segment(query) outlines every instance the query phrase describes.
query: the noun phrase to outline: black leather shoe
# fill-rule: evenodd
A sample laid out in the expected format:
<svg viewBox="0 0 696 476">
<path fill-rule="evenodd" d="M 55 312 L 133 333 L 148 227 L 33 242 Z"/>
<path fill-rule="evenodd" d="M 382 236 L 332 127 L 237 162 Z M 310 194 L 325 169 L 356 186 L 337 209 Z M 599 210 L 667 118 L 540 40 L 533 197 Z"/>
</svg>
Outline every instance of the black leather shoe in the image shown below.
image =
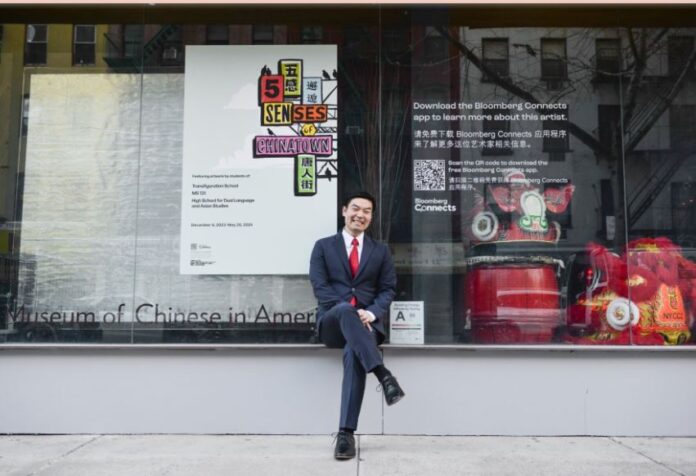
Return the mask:
<svg viewBox="0 0 696 476">
<path fill-rule="evenodd" d="M 385 400 L 388 405 L 392 405 L 396 403 L 405 396 L 405 394 L 399 385 L 396 379 L 393 375 L 388 375 L 381 383 Z"/>
<path fill-rule="evenodd" d="M 356 452 L 354 435 L 350 433 L 344 431 L 340 431 L 337 436 L 337 439 L 334 454 L 335 459 L 342 460 L 351 459 L 356 456 Z"/>
</svg>

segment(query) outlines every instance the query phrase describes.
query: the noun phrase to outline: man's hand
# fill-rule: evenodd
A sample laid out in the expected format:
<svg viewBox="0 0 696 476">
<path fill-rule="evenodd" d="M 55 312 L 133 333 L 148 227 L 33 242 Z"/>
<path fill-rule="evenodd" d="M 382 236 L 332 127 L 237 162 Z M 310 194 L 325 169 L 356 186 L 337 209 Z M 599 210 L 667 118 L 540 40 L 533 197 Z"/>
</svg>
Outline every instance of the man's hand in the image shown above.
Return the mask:
<svg viewBox="0 0 696 476">
<path fill-rule="evenodd" d="M 374 315 L 370 312 L 363 309 L 359 309 L 357 310 L 358 316 L 365 327 L 366 327 L 370 330 L 372 330 L 372 326 L 369 324 L 372 322 L 376 319 Z"/>
</svg>

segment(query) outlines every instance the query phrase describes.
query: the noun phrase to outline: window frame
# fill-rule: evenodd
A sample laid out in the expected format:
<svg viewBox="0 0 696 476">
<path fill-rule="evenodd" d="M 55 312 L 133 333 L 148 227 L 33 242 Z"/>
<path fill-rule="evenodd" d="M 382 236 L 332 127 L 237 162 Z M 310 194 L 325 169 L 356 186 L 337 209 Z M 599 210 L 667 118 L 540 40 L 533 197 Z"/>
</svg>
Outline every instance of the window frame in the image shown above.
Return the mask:
<svg viewBox="0 0 696 476">
<path fill-rule="evenodd" d="M 448 60 L 449 54 L 448 47 L 449 43 L 446 38 L 442 36 L 439 32 L 433 31 L 429 31 L 423 39 L 423 60 L 427 63 L 436 63 Z"/>
<path fill-rule="evenodd" d="M 143 51 L 145 32 L 144 24 L 139 24 L 131 23 L 122 25 L 122 58 L 129 58 L 135 60 L 141 60 Z M 127 34 L 129 31 L 139 34 L 130 38 Z"/>
<path fill-rule="evenodd" d="M 613 79 L 615 74 L 618 77 L 622 69 L 621 38 L 595 38 L 595 55 L 594 60 L 595 78 L 607 80 L 608 79 Z M 608 59 L 600 59 L 600 52 L 612 51 L 616 51 L 616 57 Z"/>
<path fill-rule="evenodd" d="M 176 24 L 171 24 L 169 25 L 163 25 L 162 28 L 168 27 L 174 29 L 172 35 L 162 42 L 161 51 L 159 55 L 160 64 L 163 66 L 180 66 L 184 64 L 184 53 L 183 30 L 182 25 Z M 169 57 L 169 52 L 174 50 L 175 54 L 174 57 Z"/>
<path fill-rule="evenodd" d="M 683 68 L 686 63 L 691 52 L 682 53 L 683 49 L 680 48 L 684 43 L 689 42 L 691 46 L 691 51 L 696 47 L 696 37 L 691 35 L 672 35 L 668 37 L 667 52 L 667 75 L 670 77 L 676 77 L 681 74 Z M 692 69 L 689 76 L 694 79 L 695 73 Z M 679 53 L 675 54 L 677 50 Z"/>
<path fill-rule="evenodd" d="M 324 29 L 322 25 L 302 25 L 300 29 L 299 35 L 301 44 L 322 44 L 324 40 Z"/>
<path fill-rule="evenodd" d="M 48 53 L 47 49 L 49 36 L 49 24 L 43 23 L 38 24 L 27 24 L 25 28 L 24 43 L 24 65 L 29 66 L 45 66 L 48 62 Z M 38 26 L 45 27 L 45 39 L 42 41 L 32 40 L 30 41 L 28 37 L 30 27 L 34 28 Z M 29 61 L 28 58 L 35 55 L 41 57 L 42 61 Z M 40 51 L 38 54 L 34 52 L 30 54 L 30 49 L 34 49 L 34 48 Z M 29 46 L 34 45 L 36 46 Z"/>
<path fill-rule="evenodd" d="M 251 43 L 255 45 L 270 44 L 275 44 L 275 28 L 273 24 L 253 24 L 252 27 L 252 39 Z M 270 30 L 270 38 L 265 37 L 268 35 Z"/>
<path fill-rule="evenodd" d="M 696 121 L 696 105 L 692 104 L 685 104 L 671 104 L 668 111 L 669 117 L 669 132 L 670 150 L 675 151 L 680 151 L 684 149 L 691 149 L 696 147 L 696 140 L 693 136 L 693 125 Z"/>
<path fill-rule="evenodd" d="M 96 24 L 74 24 L 73 29 L 72 61 L 73 66 L 91 66 L 96 64 L 96 43 L 97 41 Z M 92 49 L 91 54 L 91 61 L 89 62 L 77 61 L 78 57 L 77 49 L 78 45 L 91 45 Z M 79 27 L 92 27 L 93 41 L 89 42 L 85 41 L 78 41 L 77 36 L 77 32 Z"/>
<path fill-rule="evenodd" d="M 618 144 L 614 144 L 614 141 L 620 133 L 621 123 L 621 104 L 597 104 L 597 114 L 598 134 L 597 138 L 601 145 L 606 148 L 610 152 L 614 150 L 614 146 L 618 146 Z M 602 111 L 607 111 L 603 113 Z"/>
<path fill-rule="evenodd" d="M 540 38 L 540 53 L 541 51 L 540 67 L 541 71 L 540 76 L 542 80 L 559 81 L 564 81 L 568 79 L 568 72 L 567 63 L 568 59 L 567 48 L 567 38 Z M 549 45 L 553 42 L 562 43 L 563 49 L 563 56 L 556 59 L 545 59 L 545 45 Z M 549 74 L 549 64 L 556 64 L 561 66 L 556 68 L 561 74 Z M 551 69 L 555 69 L 552 66 Z"/>
<path fill-rule="evenodd" d="M 509 37 L 501 38 L 496 37 L 492 38 L 481 38 L 481 45 L 482 51 L 481 56 L 482 64 L 488 69 L 493 70 L 500 78 L 509 78 L 510 74 L 510 64 Z M 506 59 L 496 59 L 486 58 L 486 54 L 487 48 L 490 52 L 490 48 L 485 47 L 488 45 L 492 46 L 493 43 L 505 43 Z M 494 80 L 484 73 L 482 74 L 482 82 L 491 82 Z M 505 64 L 504 68 L 498 66 Z"/>
<path fill-rule="evenodd" d="M 225 24 L 206 24 L 205 41 L 205 45 L 225 45 L 229 44 L 230 36 L 229 25 Z M 215 38 L 211 36 L 211 28 L 221 28 L 217 32 L 223 31 L 222 28 L 224 28 L 225 34 L 226 32 L 224 39 L 220 38 Z"/>
</svg>

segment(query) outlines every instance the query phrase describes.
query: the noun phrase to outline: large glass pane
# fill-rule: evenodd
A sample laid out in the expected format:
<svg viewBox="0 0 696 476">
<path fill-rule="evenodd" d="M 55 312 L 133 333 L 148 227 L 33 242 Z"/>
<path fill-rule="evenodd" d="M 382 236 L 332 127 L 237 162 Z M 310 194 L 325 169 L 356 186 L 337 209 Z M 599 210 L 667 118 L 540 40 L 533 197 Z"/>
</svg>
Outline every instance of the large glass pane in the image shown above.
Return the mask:
<svg viewBox="0 0 696 476">
<path fill-rule="evenodd" d="M 114 61 L 109 25 L 90 25 L 90 38 L 84 36 L 85 25 L 49 24 L 45 25 L 4 25 L 2 49 L 3 90 L 11 93 L 3 97 L 4 133 L 2 192 L 2 287 L 4 312 L 3 335 L 10 342 L 126 342 L 130 340 L 129 329 L 123 325 L 124 314 L 132 302 L 135 256 L 135 220 L 132 212 L 136 205 L 140 134 L 140 104 L 141 82 L 136 57 L 129 67 Z M 26 60 L 40 39 L 48 45 L 42 62 Z M 75 62 L 76 47 L 90 42 L 92 48 L 90 61 Z M 120 295 L 114 291 L 126 286 L 128 292 Z"/>
<path fill-rule="evenodd" d="M 694 343 L 693 300 L 696 296 L 694 142 L 691 127 L 696 119 L 695 28 L 588 27 L 498 27 L 493 20 L 464 16 L 459 8 L 389 8 L 353 10 L 330 20 L 292 10 L 241 11 L 237 23 L 220 16 L 192 25 L 181 14 L 153 10 L 152 19 L 127 23 L 4 24 L 0 31 L 0 221 L 0 340 L 12 342 L 313 342 L 316 306 L 304 259 L 291 270 L 277 266 L 309 253 L 314 240 L 342 227 L 340 197 L 362 189 L 380 198 L 369 234 L 390 245 L 398 275 L 396 322 L 391 343 L 674 345 Z M 268 231 L 249 235 L 192 232 L 191 210 L 218 209 L 205 224 Z M 290 153 L 305 143 L 312 153 Z M 193 83 L 200 94 L 187 103 Z M 198 139 L 186 140 L 193 123 Z M 212 160 L 204 174 L 195 167 Z"/>
<path fill-rule="evenodd" d="M 464 342 L 477 344 L 630 343 L 615 339 L 606 321 L 606 306 L 612 295 L 607 288 L 608 270 L 599 270 L 601 260 L 624 248 L 622 121 L 621 85 L 627 83 L 621 70 L 610 66 L 609 59 L 622 64 L 627 59 L 616 57 L 625 41 L 622 29 L 586 28 L 486 28 L 453 25 L 439 11 L 430 17 L 419 10 L 418 19 L 403 29 L 411 34 L 409 58 L 400 62 L 413 72 L 407 88 L 411 91 L 410 130 L 410 150 L 399 157 L 405 171 L 400 183 L 401 216 L 392 222 L 390 238 L 400 270 L 400 292 L 404 300 L 424 301 L 426 343 Z M 435 54 L 423 45 L 441 43 L 443 51 Z M 384 116 L 384 142 L 392 122 Z M 382 67 L 385 79 L 396 65 L 391 64 Z M 427 40 L 437 36 L 445 41 Z"/>
<path fill-rule="evenodd" d="M 177 35 L 171 34 L 172 25 L 145 25 L 145 52 L 142 100 L 142 142 L 140 159 L 133 330 L 134 342 L 267 343 L 304 343 L 313 342 L 316 302 L 307 276 L 309 252 L 316 235 L 302 243 L 302 251 L 288 250 L 284 243 L 292 234 L 303 235 L 302 220 L 324 220 L 323 216 L 297 216 L 289 229 L 273 219 L 283 202 L 305 204 L 309 199 L 293 195 L 292 156 L 254 159 L 253 145 L 262 138 L 270 139 L 331 137 L 337 149 L 325 156 L 316 156 L 317 191 L 333 190 L 321 199 L 331 205 L 344 190 L 367 188 L 377 195 L 379 184 L 377 154 L 366 154 L 367 147 L 376 148 L 379 133 L 372 131 L 378 100 L 375 29 L 368 25 L 292 25 L 263 23 L 223 25 L 229 33 L 229 45 L 201 46 L 209 42 L 210 25 L 176 25 Z M 226 231 L 213 229 L 193 235 L 190 216 L 204 217 L 196 210 L 213 200 L 230 202 L 229 207 L 204 215 L 223 223 L 237 223 L 244 211 L 235 201 L 243 198 L 266 202 L 265 215 L 253 217 L 253 229 L 270 226 L 268 235 L 258 235 L 253 247 L 230 239 L 225 246 L 238 249 L 222 251 L 214 241 Z M 285 99 L 277 100 L 278 108 L 290 104 L 295 113 L 313 114 L 317 106 L 327 105 L 327 118 L 311 117 L 286 122 L 262 115 L 261 85 L 265 76 L 276 77 L 286 61 L 301 59 L 303 96 L 293 97 L 285 85 Z M 276 256 L 281 252 L 307 255 L 298 273 L 244 271 L 229 261 L 223 271 L 184 270 L 183 259 L 203 265 L 242 253 L 271 267 L 286 258 Z M 187 156 L 187 140 L 196 141 L 197 162 L 212 161 L 206 173 L 195 172 Z M 185 95 L 194 96 L 205 132 L 197 137 L 189 122 L 194 106 Z M 177 37 L 180 62 L 174 64 L 157 53 Z M 266 166 L 274 173 L 264 187 L 252 190 L 244 187 L 256 181 Z M 341 210 L 331 206 L 327 233 L 336 232 Z M 201 78 L 191 73 L 195 70 L 211 72 Z M 194 236 L 193 244 L 182 246 L 182 241 Z M 192 202 L 194 214 L 186 215 Z M 244 230 L 232 230 L 237 238 Z"/>
<path fill-rule="evenodd" d="M 621 304 L 610 318 L 620 323 L 622 340 L 626 334 L 635 345 L 678 345 L 693 342 L 693 302 L 696 276 L 694 220 L 694 188 L 696 177 L 696 143 L 693 132 L 693 124 L 696 119 L 695 46 L 696 28 L 642 28 L 638 29 L 621 29 L 623 39 L 628 46 L 623 54 L 629 65 L 621 91 L 623 102 L 623 133 L 626 191 L 626 218 L 628 233 L 628 245 L 622 256 L 626 258 L 626 268 L 620 271 L 627 284 L 617 299 Z"/>
</svg>

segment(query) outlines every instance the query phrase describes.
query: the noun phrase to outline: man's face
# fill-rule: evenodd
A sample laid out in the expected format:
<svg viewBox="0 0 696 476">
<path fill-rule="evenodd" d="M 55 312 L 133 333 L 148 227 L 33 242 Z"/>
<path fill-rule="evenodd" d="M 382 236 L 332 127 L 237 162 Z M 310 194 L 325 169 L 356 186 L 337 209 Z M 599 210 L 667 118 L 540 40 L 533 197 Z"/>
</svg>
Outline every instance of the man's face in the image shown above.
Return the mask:
<svg viewBox="0 0 696 476">
<path fill-rule="evenodd" d="M 372 217 L 372 202 L 369 200 L 361 198 L 353 198 L 342 210 L 342 214 L 344 218 L 345 228 L 351 235 L 356 236 L 365 231 L 371 223 Z"/>
</svg>

